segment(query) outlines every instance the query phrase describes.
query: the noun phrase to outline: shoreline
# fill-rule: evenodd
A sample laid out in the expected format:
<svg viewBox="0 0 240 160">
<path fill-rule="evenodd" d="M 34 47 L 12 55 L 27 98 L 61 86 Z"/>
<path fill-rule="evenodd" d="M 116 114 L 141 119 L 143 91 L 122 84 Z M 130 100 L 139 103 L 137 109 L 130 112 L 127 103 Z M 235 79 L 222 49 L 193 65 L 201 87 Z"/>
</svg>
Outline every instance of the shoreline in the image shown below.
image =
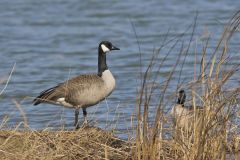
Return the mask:
<svg viewBox="0 0 240 160">
<path fill-rule="evenodd" d="M 25 130 L 17 131 L 19 130 L 0 130 L 0 157 L 7 159 L 75 159 L 83 159 L 87 158 L 94 159 L 132 159 L 136 156 L 137 152 L 135 152 L 137 146 L 134 139 L 130 140 L 123 140 L 118 138 L 110 131 L 106 131 L 102 129 L 95 127 L 85 127 L 78 130 L 54 130 L 56 131 L 43 130 L 39 131 Z M 175 154 L 178 152 L 178 146 L 173 138 L 168 140 L 161 140 L 162 147 L 163 155 L 174 159 L 179 158 L 184 155 L 179 154 Z M 230 152 L 229 149 L 226 149 L 226 159 L 233 159 L 240 156 L 240 145 L 237 151 L 235 148 L 235 153 Z M 162 156 L 158 157 L 161 159 Z M 180 157 L 175 157 L 179 155 Z M 236 157 L 231 157 L 234 155 Z"/>
</svg>

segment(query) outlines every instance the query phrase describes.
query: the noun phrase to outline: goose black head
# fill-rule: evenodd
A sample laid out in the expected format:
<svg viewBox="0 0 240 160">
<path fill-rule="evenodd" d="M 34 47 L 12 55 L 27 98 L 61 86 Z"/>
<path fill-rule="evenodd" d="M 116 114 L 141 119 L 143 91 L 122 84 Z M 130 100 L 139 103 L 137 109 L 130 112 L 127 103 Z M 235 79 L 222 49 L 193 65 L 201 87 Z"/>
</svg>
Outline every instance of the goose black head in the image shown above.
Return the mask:
<svg viewBox="0 0 240 160">
<path fill-rule="evenodd" d="M 178 96 L 178 102 L 176 103 L 183 105 L 184 105 L 186 99 L 186 95 L 184 90 L 180 90 Z"/>
<path fill-rule="evenodd" d="M 111 42 L 107 41 L 102 41 L 99 45 L 99 49 L 104 53 L 106 53 L 113 50 L 120 50 L 120 49 L 114 46 Z"/>
</svg>

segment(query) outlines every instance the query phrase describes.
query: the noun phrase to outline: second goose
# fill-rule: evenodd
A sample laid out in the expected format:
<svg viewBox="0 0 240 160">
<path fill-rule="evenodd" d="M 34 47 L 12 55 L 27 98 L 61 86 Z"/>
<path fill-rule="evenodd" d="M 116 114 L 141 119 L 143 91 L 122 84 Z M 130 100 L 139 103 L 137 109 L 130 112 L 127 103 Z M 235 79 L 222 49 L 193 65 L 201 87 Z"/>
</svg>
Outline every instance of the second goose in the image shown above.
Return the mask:
<svg viewBox="0 0 240 160">
<path fill-rule="evenodd" d="M 81 107 L 83 112 L 84 118 L 84 124 L 88 123 L 87 122 L 87 113 L 86 108 L 94 105 L 98 103 L 104 99 L 112 93 L 115 87 L 115 79 L 112 74 L 108 68 L 106 61 L 106 55 L 109 51 L 116 50 L 121 50 L 114 46 L 111 42 L 107 41 L 102 41 L 98 47 L 98 74 L 90 74 L 82 75 L 78 76 L 59 84 L 40 93 L 40 95 L 33 100 L 34 105 L 37 105 L 41 103 L 48 103 L 58 105 L 62 105 L 62 106 L 75 109 L 75 122 L 74 124 L 76 128 L 79 128 L 78 116 L 79 114 L 79 110 Z"/>
<path fill-rule="evenodd" d="M 171 115 L 173 116 L 174 124 L 176 126 L 178 126 L 182 128 L 189 129 L 192 127 L 192 122 L 193 124 L 195 119 L 196 120 L 195 123 L 199 123 L 201 120 L 203 112 L 203 107 L 199 106 L 196 106 L 196 110 L 194 110 L 194 106 L 190 105 L 191 106 L 186 106 L 185 104 L 186 98 L 186 94 L 184 90 L 180 90 L 178 94 L 178 98 L 177 103 L 175 106 L 174 105 L 171 111 Z"/>
</svg>

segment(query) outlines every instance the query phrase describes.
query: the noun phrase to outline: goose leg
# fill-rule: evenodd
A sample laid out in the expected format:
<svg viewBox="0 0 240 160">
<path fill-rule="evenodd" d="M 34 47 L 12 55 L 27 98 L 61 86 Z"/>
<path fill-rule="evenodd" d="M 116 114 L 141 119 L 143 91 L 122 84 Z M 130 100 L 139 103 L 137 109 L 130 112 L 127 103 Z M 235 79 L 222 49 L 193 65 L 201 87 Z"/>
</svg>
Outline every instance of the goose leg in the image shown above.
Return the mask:
<svg viewBox="0 0 240 160">
<path fill-rule="evenodd" d="M 84 121 L 83 124 L 86 125 L 87 125 L 88 121 L 87 120 L 87 113 L 86 108 L 82 108 L 83 113 L 84 117 Z"/>
<path fill-rule="evenodd" d="M 76 108 L 75 111 L 75 121 L 74 125 L 76 129 L 79 129 L 78 114 L 79 116 L 79 108 Z"/>
</svg>

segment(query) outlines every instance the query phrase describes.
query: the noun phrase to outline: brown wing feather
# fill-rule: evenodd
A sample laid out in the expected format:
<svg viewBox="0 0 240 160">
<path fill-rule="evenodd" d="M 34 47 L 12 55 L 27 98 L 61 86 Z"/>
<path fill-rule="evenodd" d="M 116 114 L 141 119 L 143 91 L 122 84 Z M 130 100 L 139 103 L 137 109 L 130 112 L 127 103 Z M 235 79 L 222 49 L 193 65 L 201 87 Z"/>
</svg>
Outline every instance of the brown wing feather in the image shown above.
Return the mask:
<svg viewBox="0 0 240 160">
<path fill-rule="evenodd" d="M 59 98 L 66 97 L 66 101 L 71 103 L 70 97 L 74 97 L 74 94 L 77 94 L 83 92 L 91 87 L 91 85 L 95 84 L 95 82 L 103 82 L 103 81 L 99 76 L 95 74 L 90 74 L 92 75 L 81 75 L 77 77 L 75 77 L 60 84 L 56 86 L 46 90 L 40 93 L 40 95 L 33 100 L 34 105 L 37 105 L 41 103 L 55 103 Z"/>
<path fill-rule="evenodd" d="M 46 102 L 47 103 L 54 103 L 56 99 L 57 100 L 59 98 L 64 96 L 63 92 L 61 92 L 60 93 L 59 88 L 61 88 L 62 84 L 60 84 L 56 86 L 48 89 L 40 93 L 40 95 L 33 100 L 34 105 L 38 105 L 38 104 Z"/>
</svg>

